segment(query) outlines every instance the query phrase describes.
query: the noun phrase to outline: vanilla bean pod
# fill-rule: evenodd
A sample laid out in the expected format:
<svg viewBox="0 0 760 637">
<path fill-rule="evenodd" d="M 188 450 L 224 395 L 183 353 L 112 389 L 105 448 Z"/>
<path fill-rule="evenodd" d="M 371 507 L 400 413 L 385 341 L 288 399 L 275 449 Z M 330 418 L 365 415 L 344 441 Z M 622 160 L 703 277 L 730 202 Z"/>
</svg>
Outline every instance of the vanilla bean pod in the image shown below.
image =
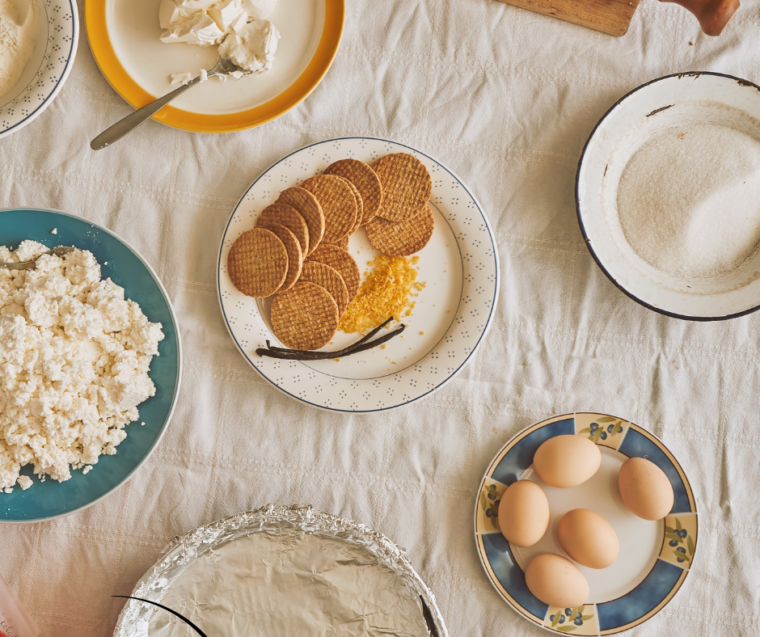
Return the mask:
<svg viewBox="0 0 760 637">
<path fill-rule="evenodd" d="M 402 332 L 406 326 L 402 324 L 398 329 L 373 341 L 369 340 L 394 319 L 391 317 L 355 343 L 341 350 L 333 352 L 325 352 L 288 349 L 270 346 L 270 342 L 266 340 L 267 348 L 259 348 L 255 351 L 259 356 L 263 356 L 285 360 L 325 360 L 343 357 L 373 348 L 386 342 Z"/>
</svg>

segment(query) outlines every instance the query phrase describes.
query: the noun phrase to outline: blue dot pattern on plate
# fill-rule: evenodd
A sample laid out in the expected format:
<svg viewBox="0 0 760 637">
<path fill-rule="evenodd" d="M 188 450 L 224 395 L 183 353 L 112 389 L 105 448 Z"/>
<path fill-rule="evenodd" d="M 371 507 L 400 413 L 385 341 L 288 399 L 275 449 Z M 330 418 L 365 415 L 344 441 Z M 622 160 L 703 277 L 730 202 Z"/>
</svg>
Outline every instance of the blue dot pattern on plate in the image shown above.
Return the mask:
<svg viewBox="0 0 760 637">
<path fill-rule="evenodd" d="M 35 73 L 24 90 L 7 103 L 3 105 L 4 99 L 0 95 L 0 134 L 1 138 L 5 132 L 9 134 L 30 118 L 36 115 L 51 102 L 73 64 L 79 28 L 77 8 L 74 0 L 45 0 L 38 3 L 38 9 L 42 11 L 46 29 L 47 37 L 44 54 Z M 36 61 L 33 55 L 31 62 Z"/>
<path fill-rule="evenodd" d="M 493 236 L 484 214 L 475 198 L 453 173 L 431 157 L 402 144 L 376 138 L 340 138 L 317 143 L 297 151 L 275 163 L 253 183 L 237 205 L 225 230 L 219 255 L 217 283 L 223 315 L 233 339 L 246 360 L 266 379 L 288 395 L 315 406 L 336 411 L 363 413 L 390 409 L 411 403 L 433 392 L 451 379 L 463 368 L 482 341 L 493 316 L 498 294 L 498 257 Z M 234 240 L 250 227 L 255 216 L 286 187 L 297 185 L 307 178 L 320 173 L 332 162 L 351 155 L 370 164 L 381 156 L 396 152 L 405 152 L 414 155 L 429 169 L 433 182 L 431 204 L 448 224 L 456 241 L 461 260 L 463 284 L 458 307 L 444 336 L 436 346 L 415 362 L 397 372 L 371 378 L 343 378 L 318 371 L 313 376 L 306 373 L 315 370 L 306 363 L 294 363 L 286 372 L 276 360 L 256 356 L 254 351 L 268 339 L 277 342 L 260 312 L 247 302 L 238 305 L 234 299 L 239 297 L 226 272 L 226 256 Z M 292 373 L 295 368 L 302 368 L 307 378 Z"/>
<path fill-rule="evenodd" d="M 174 405 L 180 377 L 180 356 L 177 326 L 169 303 L 160 285 L 144 262 L 123 242 L 109 232 L 82 219 L 54 211 L 19 209 L 0 211 L 0 245 L 15 247 L 24 239 L 31 239 L 49 246 L 70 245 L 91 251 L 100 264 L 103 278 L 110 278 L 125 289 L 125 296 L 139 304 L 150 321 L 162 323 L 165 338 L 159 345 L 159 356 L 153 358 L 149 374 L 156 387 L 156 395 L 139 405 L 139 420 L 126 427 L 127 438 L 118 446 L 116 456 L 101 455 L 98 462 L 87 475 L 73 470 L 71 480 L 60 483 L 48 478 L 44 483 L 33 477 L 34 483 L 26 492 L 15 487 L 11 494 L 0 493 L 0 521 L 26 522 L 47 519 L 66 514 L 89 505 L 112 491 L 126 480 L 148 456 L 163 433 Z M 22 469 L 22 475 L 33 476 L 32 466 Z"/>
</svg>

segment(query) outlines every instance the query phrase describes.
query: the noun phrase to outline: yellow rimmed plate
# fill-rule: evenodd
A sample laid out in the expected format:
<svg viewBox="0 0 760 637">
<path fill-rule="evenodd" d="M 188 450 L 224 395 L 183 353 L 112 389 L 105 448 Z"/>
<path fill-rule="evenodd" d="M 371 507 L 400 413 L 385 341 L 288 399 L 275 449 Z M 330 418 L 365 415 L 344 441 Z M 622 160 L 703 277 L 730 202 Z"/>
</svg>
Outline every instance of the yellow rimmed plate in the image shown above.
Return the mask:
<svg viewBox="0 0 760 637">
<path fill-rule="evenodd" d="M 270 18 L 282 35 L 273 67 L 267 74 L 223 82 L 213 79 L 188 91 L 154 116 L 157 121 L 186 131 L 212 133 L 238 131 L 264 124 L 286 113 L 309 95 L 326 74 L 338 50 L 345 18 L 345 0 L 280 0 Z M 123 99 L 137 109 L 172 89 L 170 78 L 172 73 L 189 72 L 197 75 L 202 68 L 211 68 L 217 59 L 216 47 L 202 47 L 184 44 L 164 44 L 159 39 L 161 31 L 158 22 L 159 0 L 87 0 L 85 6 L 86 30 L 93 55 L 104 76 Z"/>
</svg>

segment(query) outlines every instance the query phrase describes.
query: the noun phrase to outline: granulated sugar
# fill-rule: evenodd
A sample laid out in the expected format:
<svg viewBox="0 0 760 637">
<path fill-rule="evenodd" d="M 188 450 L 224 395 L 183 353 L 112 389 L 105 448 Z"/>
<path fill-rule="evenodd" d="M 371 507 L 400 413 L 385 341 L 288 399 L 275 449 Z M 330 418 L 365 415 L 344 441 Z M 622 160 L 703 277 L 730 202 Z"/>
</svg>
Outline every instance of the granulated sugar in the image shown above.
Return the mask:
<svg viewBox="0 0 760 637">
<path fill-rule="evenodd" d="M 664 273 L 678 277 L 712 277 L 736 268 L 755 252 L 760 241 L 760 140 L 725 126 L 701 124 L 694 126 L 672 128 L 659 134 L 639 148 L 629 161 L 621 176 L 617 198 L 618 213 L 623 232 L 631 248 L 646 262 Z"/>
</svg>

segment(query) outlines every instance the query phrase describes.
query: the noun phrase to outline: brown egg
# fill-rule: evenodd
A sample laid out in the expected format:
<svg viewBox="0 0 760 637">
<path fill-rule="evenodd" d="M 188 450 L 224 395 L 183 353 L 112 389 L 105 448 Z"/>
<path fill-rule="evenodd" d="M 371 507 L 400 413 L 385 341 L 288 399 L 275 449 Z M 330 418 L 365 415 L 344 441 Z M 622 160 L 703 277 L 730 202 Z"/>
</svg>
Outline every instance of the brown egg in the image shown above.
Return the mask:
<svg viewBox="0 0 760 637">
<path fill-rule="evenodd" d="M 596 445 L 585 437 L 573 435 L 562 435 L 551 438 L 543 443 L 537 450 L 534 456 L 533 466 L 539 477 L 548 485 L 561 488 L 567 488 L 577 486 L 591 478 L 599 468 L 601 461 L 601 453 Z"/>
<path fill-rule="evenodd" d="M 619 541 L 613 528 L 602 516 L 593 511 L 586 509 L 575 509 L 566 513 L 560 520 L 558 527 L 558 535 L 560 544 L 573 560 L 589 568 L 600 569 L 606 568 L 616 561 L 619 553 Z"/>
<path fill-rule="evenodd" d="M 619 471 L 618 482 L 621 496 L 627 508 L 640 518 L 653 521 L 662 519 L 671 511 L 674 503 L 674 494 L 672 486 L 667 476 L 657 465 L 644 458 L 634 457 L 624 462 Z"/>
<path fill-rule="evenodd" d="M 586 602 L 589 596 L 589 587 L 585 578 L 578 568 L 570 561 L 565 558 L 555 554 L 544 553 L 537 556 L 530 563 L 525 573 L 526 584 L 535 597 L 549 605 L 562 608 L 575 608 Z"/>
<path fill-rule="evenodd" d="M 539 541 L 546 531 L 549 522 L 550 512 L 548 501 L 541 487 L 534 483 L 526 480 L 521 480 L 511 485 L 503 494 L 499 505 L 498 518 L 500 530 L 509 542 L 521 547 L 531 546 Z"/>
</svg>

